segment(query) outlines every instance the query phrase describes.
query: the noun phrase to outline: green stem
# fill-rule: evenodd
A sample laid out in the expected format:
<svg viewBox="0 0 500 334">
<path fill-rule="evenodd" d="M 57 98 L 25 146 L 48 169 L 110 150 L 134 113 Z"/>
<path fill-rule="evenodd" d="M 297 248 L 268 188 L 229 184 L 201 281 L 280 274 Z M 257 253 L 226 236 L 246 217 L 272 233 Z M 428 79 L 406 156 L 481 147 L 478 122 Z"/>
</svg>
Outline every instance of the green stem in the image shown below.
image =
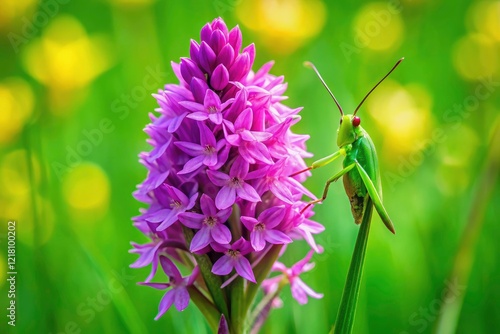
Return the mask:
<svg viewBox="0 0 500 334">
<path fill-rule="evenodd" d="M 217 309 L 226 316 L 226 319 L 229 319 L 229 315 L 228 308 L 226 300 L 225 292 L 219 287 L 223 284 L 220 276 L 215 275 L 211 272 L 213 264 L 207 254 L 201 255 L 193 254 L 196 260 L 203 278 Z M 183 226 L 183 230 L 188 246 L 193 238 L 193 231 L 188 228 Z"/>
<path fill-rule="evenodd" d="M 256 295 L 259 287 L 261 286 L 263 280 L 268 276 L 273 264 L 274 264 L 278 257 L 282 247 L 282 245 L 273 245 L 267 253 L 265 258 L 254 268 L 254 273 L 256 278 L 257 284 L 249 283 L 247 288 L 245 302 L 242 314 L 246 315 L 251 306 Z"/>
<path fill-rule="evenodd" d="M 191 299 L 202 313 L 206 319 L 211 329 L 214 333 L 217 332 L 220 317 L 220 313 L 212 302 L 211 302 L 194 286 L 188 287 L 189 293 Z"/>
<path fill-rule="evenodd" d="M 354 319 L 362 274 L 364 261 L 368 239 L 373 207 L 372 200 L 368 198 L 365 211 L 358 234 L 348 274 L 335 324 L 332 329 L 332 333 L 339 334 L 351 333 L 353 327 Z"/>
<path fill-rule="evenodd" d="M 231 312 L 230 325 L 232 329 L 231 334 L 240 334 L 244 333 L 245 328 L 244 327 L 245 321 L 245 317 L 243 312 L 244 298 L 244 281 L 242 277 L 238 277 L 230 284 L 231 308 Z"/>
<path fill-rule="evenodd" d="M 269 305 L 280 293 L 282 289 L 288 282 L 289 281 L 285 278 L 286 279 L 282 279 L 278 285 L 278 287 L 274 293 L 270 293 L 264 296 L 257 306 L 255 308 L 248 320 L 248 325 L 253 326 L 259 316 L 259 315 L 263 314 L 264 311 Z"/>
</svg>

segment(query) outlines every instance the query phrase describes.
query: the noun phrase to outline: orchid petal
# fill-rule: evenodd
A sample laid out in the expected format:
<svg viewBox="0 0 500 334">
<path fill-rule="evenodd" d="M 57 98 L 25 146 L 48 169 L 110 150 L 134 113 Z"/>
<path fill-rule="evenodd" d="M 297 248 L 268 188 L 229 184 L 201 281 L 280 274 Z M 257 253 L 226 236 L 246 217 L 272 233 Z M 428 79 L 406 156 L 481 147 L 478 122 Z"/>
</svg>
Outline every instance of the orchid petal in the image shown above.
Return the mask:
<svg viewBox="0 0 500 334">
<path fill-rule="evenodd" d="M 202 249 L 208 245 L 211 241 L 212 239 L 210 234 L 210 230 L 206 227 L 202 227 L 194 236 L 191 242 L 190 249 L 191 252 L 196 252 Z"/>
<path fill-rule="evenodd" d="M 203 219 L 204 219 L 204 215 L 198 213 L 192 212 L 186 212 L 179 214 L 178 218 L 181 223 L 190 228 L 199 229 L 201 228 Z"/>
<path fill-rule="evenodd" d="M 260 196 L 258 194 L 253 187 L 246 183 L 243 183 L 241 188 L 237 189 L 236 193 L 237 191 L 238 196 L 242 198 L 251 202 L 260 202 L 261 200 Z"/>
<path fill-rule="evenodd" d="M 228 244 L 231 242 L 231 238 L 232 238 L 231 232 L 228 227 L 222 224 L 216 224 L 213 228 L 211 232 L 211 235 L 215 242 L 219 243 L 220 244 Z"/>
<path fill-rule="evenodd" d="M 265 234 L 264 235 L 265 240 L 272 244 L 286 244 L 292 242 L 292 239 L 284 233 L 280 231 L 276 230 L 266 230 Z"/>
<path fill-rule="evenodd" d="M 264 238 L 264 234 L 263 231 L 253 231 L 250 235 L 250 236 L 251 243 L 256 252 L 257 251 L 260 251 L 265 248 L 266 243 Z"/>
<path fill-rule="evenodd" d="M 242 277 L 246 279 L 251 282 L 256 283 L 255 277 L 253 272 L 249 260 L 242 256 L 240 256 L 236 261 L 234 265 L 236 272 Z"/>
<path fill-rule="evenodd" d="M 170 290 L 163 296 L 160 302 L 158 310 L 159 310 L 157 316 L 153 319 L 157 320 L 171 307 L 174 302 L 175 294 L 174 290 Z"/>
<path fill-rule="evenodd" d="M 212 268 L 212 273 L 216 274 L 217 275 L 225 275 L 229 274 L 232 270 L 234 266 L 234 265 L 230 257 L 226 255 L 224 255 L 219 259 L 215 262 Z"/>
<path fill-rule="evenodd" d="M 234 204 L 236 200 L 236 189 L 232 187 L 227 186 L 223 186 L 217 195 L 215 200 L 215 204 L 218 209 L 224 209 L 228 208 Z"/>
</svg>

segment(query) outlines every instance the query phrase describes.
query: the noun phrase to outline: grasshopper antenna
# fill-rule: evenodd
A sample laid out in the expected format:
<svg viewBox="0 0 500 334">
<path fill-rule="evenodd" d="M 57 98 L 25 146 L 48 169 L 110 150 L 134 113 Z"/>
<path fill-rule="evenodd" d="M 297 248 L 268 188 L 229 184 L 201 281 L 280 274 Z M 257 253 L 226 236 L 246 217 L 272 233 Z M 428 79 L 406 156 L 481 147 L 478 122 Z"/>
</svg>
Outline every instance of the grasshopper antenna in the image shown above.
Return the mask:
<svg viewBox="0 0 500 334">
<path fill-rule="evenodd" d="M 342 108 L 337 100 L 325 82 L 317 69 L 311 62 L 305 60 L 304 65 L 305 66 L 313 69 L 319 78 L 321 82 L 328 92 L 333 99 L 339 110 L 342 116 L 343 115 L 344 115 Z"/>
<path fill-rule="evenodd" d="M 400 58 L 402 59 L 399 59 L 389 72 L 369 91 L 357 107 L 354 112 L 353 115 L 356 115 L 357 112 L 364 102 L 368 97 L 377 87 L 380 84 L 389 76 L 404 59 L 404 57 Z"/>
</svg>

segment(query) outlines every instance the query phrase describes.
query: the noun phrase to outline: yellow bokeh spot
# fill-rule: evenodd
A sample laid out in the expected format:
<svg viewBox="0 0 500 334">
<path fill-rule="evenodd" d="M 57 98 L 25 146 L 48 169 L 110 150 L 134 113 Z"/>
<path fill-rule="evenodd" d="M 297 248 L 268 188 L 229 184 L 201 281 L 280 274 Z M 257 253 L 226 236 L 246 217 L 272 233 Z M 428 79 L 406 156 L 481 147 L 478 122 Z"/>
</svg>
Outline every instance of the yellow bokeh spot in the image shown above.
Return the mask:
<svg viewBox="0 0 500 334">
<path fill-rule="evenodd" d="M 477 150 L 480 142 L 475 132 L 465 125 L 460 128 L 460 131 L 450 131 L 447 135 L 447 139 L 443 144 L 438 147 L 438 153 L 441 158 L 441 163 L 435 175 L 436 179 L 436 183 L 441 191 L 445 194 L 449 195 L 453 194 L 457 194 L 464 191 L 469 184 L 470 180 L 469 164 Z"/>
<path fill-rule="evenodd" d="M 474 3 L 469 9 L 467 16 L 467 22 L 470 27 L 475 31 L 487 35 L 498 42 L 500 42 L 500 1 L 480 1 Z"/>
<path fill-rule="evenodd" d="M 128 8 L 128 7 L 132 8 L 140 6 L 144 6 L 152 4 L 156 1 L 154 0 L 108 0 L 109 2 L 113 4 L 124 8 Z"/>
<path fill-rule="evenodd" d="M 448 195 L 458 194 L 466 190 L 471 181 L 470 162 L 474 160 L 474 157 L 480 144 L 480 140 L 475 132 L 468 125 L 464 124 L 457 130 L 448 130 L 446 133 L 446 140 L 437 146 L 437 154 L 441 163 L 435 173 L 436 183 L 439 189 L 443 194 Z"/>
<path fill-rule="evenodd" d="M 447 136 L 447 140 L 439 146 L 438 153 L 441 158 L 441 162 L 446 165 L 463 166 L 468 166 L 472 160 L 480 144 L 480 141 L 476 133 L 464 123 L 458 131 L 448 131 Z"/>
<path fill-rule="evenodd" d="M 418 108 L 422 108 L 428 110 L 432 110 L 433 102 L 432 97 L 428 91 L 425 87 L 419 84 L 415 83 L 410 83 L 405 86 L 405 88 L 412 97 L 413 102 Z"/>
<path fill-rule="evenodd" d="M 324 25 L 326 17 L 326 8 L 322 1 L 316 0 L 307 1 L 299 0 L 258 0 L 256 1 L 243 1 L 236 9 L 236 14 L 243 24 L 250 29 L 255 31 L 259 34 L 263 44 L 268 48 L 274 52 L 284 54 L 289 54 L 320 32 Z"/>
<path fill-rule="evenodd" d="M 37 244 L 46 243 L 50 238 L 52 234 L 54 226 L 54 212 L 49 201 L 38 194 L 32 194 L 37 191 L 40 181 L 40 165 L 37 159 L 33 155 L 28 162 L 27 152 L 24 150 L 17 150 L 7 154 L 0 163 L 0 188 L 2 191 L 0 194 L 0 218 L 2 221 L 13 220 L 17 221 L 16 228 L 16 237 L 22 242 L 27 245 L 33 245 L 35 237 Z M 35 234 L 34 226 L 34 220 L 38 221 L 40 227 Z"/>
<path fill-rule="evenodd" d="M 20 18 L 28 12 L 28 10 L 34 8 L 38 1 L 36 0 L 2 0 L 0 3 L 0 28 L 1 28 L 10 24 L 16 19 Z"/>
<path fill-rule="evenodd" d="M 462 166 L 443 164 L 437 170 L 435 174 L 435 182 L 441 192 L 446 195 L 458 195 L 466 189 L 470 182 L 470 173 Z"/>
<path fill-rule="evenodd" d="M 79 165 L 70 170 L 63 181 L 63 195 L 65 200 L 74 214 L 81 216 L 90 215 L 94 217 L 100 217 L 106 213 L 108 207 L 110 192 L 110 186 L 108 178 L 104 171 L 97 165 L 87 162 Z"/>
<path fill-rule="evenodd" d="M 400 11 L 394 7 L 389 3 L 383 2 L 374 2 L 364 6 L 357 15 L 354 21 L 355 42 L 355 46 L 359 48 L 368 48 L 375 51 L 385 51 L 397 48 L 401 44 L 404 33 L 404 25 L 400 15 Z"/>
<path fill-rule="evenodd" d="M 484 77 L 493 75 L 498 67 L 498 59 L 500 56 L 497 46 L 491 38 L 484 34 L 472 33 L 460 39 L 456 44 L 453 50 L 453 63 L 458 73 L 464 78 L 470 80 L 478 80 Z"/>
<path fill-rule="evenodd" d="M 53 234 L 55 222 L 55 214 L 50 201 L 38 195 L 35 196 L 36 204 L 34 207 L 33 205 L 31 196 L 26 198 L 20 199 L 12 204 L 11 210 L 13 213 L 9 216 L 10 218 L 15 217 L 16 223 L 16 236 L 19 241 L 29 246 L 42 245 L 49 241 Z M 35 224 L 34 219 L 38 225 L 38 227 L 35 231 Z"/>
<path fill-rule="evenodd" d="M 7 265 L 6 260 L 3 255 L 0 255 L 0 287 L 4 286 L 6 283 L 6 279 Z"/>
<path fill-rule="evenodd" d="M 7 154 L 2 160 L 0 166 L 0 186 L 2 190 L 1 194 L 11 199 L 28 196 L 31 189 L 29 169 L 28 165 L 27 154 L 25 150 L 17 150 Z M 40 179 L 40 167 L 37 159 L 32 156 L 30 161 L 33 175 L 33 182 L 37 185 Z"/>
<path fill-rule="evenodd" d="M 406 155 L 418 149 L 418 145 L 429 136 L 429 131 L 432 121 L 430 113 L 432 105 L 432 98 L 423 86 L 412 84 L 405 87 L 396 82 L 391 80 L 387 80 L 375 90 L 367 101 L 367 108 L 384 137 L 384 144 L 383 149 L 384 159 L 392 160 L 402 155 Z"/>
<path fill-rule="evenodd" d="M 31 115 L 33 110 L 34 99 L 32 90 L 28 83 L 19 78 L 9 78 L 0 83 L 0 144 L 8 143 L 14 139 L 16 135 L 20 132 L 23 126 Z"/>
<path fill-rule="evenodd" d="M 33 41 L 26 47 L 23 60 L 27 70 L 36 80 L 49 87 L 52 101 L 59 105 L 64 105 L 70 94 L 85 87 L 96 77 L 109 68 L 110 64 L 110 55 L 105 52 L 107 43 L 102 37 L 88 37 L 80 22 L 71 16 L 61 15 L 52 21 L 50 25 L 46 28 L 41 38 Z"/>
</svg>

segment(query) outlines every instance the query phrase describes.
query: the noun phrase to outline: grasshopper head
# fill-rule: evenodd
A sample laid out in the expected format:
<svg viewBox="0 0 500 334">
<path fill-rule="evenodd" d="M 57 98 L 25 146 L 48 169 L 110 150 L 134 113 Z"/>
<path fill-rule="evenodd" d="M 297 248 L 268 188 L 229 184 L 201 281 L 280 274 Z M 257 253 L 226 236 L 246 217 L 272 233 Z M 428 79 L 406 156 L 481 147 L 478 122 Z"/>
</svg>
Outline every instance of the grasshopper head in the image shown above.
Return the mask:
<svg viewBox="0 0 500 334">
<path fill-rule="evenodd" d="M 337 138 L 337 145 L 341 148 L 347 145 L 354 143 L 364 133 L 360 125 L 360 118 L 356 114 L 359 109 L 363 103 L 378 85 L 402 62 L 404 58 L 401 58 L 383 78 L 368 92 L 360 103 L 354 111 L 354 113 L 349 115 L 345 115 L 340 105 L 335 97 L 324 81 L 319 72 L 313 64 L 309 62 L 304 62 L 305 66 L 312 68 L 316 73 L 322 83 L 331 96 L 335 103 L 338 108 L 341 115 L 340 121 L 340 125 L 338 129 Z"/>
<path fill-rule="evenodd" d="M 361 134 L 360 123 L 361 121 L 359 117 L 354 115 L 342 115 L 340 119 L 340 124 L 338 129 L 337 138 L 337 144 L 340 148 L 353 143 Z"/>
</svg>

